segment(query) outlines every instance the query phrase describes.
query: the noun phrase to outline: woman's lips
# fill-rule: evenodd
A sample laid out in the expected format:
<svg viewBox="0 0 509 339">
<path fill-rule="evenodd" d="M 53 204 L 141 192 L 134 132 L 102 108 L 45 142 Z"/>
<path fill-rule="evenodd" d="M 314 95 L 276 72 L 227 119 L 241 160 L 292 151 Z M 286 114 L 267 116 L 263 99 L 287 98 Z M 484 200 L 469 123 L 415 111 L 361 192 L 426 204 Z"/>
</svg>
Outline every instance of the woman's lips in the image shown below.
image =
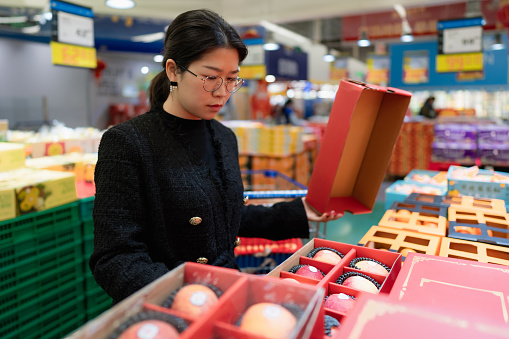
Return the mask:
<svg viewBox="0 0 509 339">
<path fill-rule="evenodd" d="M 220 104 L 216 105 L 208 105 L 211 109 L 217 112 L 218 111 L 223 107 L 223 105 L 219 105 Z"/>
</svg>

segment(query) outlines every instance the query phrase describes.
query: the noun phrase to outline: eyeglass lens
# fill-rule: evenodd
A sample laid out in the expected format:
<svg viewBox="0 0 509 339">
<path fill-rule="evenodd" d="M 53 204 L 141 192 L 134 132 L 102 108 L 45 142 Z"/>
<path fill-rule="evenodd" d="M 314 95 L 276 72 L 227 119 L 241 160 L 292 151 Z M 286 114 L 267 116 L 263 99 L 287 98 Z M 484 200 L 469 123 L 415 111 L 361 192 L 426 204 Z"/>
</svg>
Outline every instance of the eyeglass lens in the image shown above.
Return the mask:
<svg viewBox="0 0 509 339">
<path fill-rule="evenodd" d="M 223 81 L 223 79 L 219 77 L 208 77 L 204 79 L 204 89 L 207 91 L 212 92 L 216 90 L 222 85 Z M 226 82 L 226 88 L 228 92 L 232 93 L 237 91 L 242 86 L 243 80 L 239 78 L 237 78 Z"/>
</svg>

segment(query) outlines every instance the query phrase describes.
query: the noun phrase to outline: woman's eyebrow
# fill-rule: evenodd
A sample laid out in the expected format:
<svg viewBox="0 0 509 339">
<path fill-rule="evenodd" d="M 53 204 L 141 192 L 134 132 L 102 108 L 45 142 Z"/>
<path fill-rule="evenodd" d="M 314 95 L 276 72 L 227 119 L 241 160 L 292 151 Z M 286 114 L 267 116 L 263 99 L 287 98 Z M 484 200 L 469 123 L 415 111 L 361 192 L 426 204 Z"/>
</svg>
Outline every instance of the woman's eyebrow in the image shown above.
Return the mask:
<svg viewBox="0 0 509 339">
<path fill-rule="evenodd" d="M 202 66 L 204 67 L 214 71 L 220 72 L 224 71 L 222 69 L 212 66 Z M 239 69 L 235 69 L 237 70 L 234 70 L 228 73 L 232 74 L 236 74 L 239 73 Z"/>
</svg>

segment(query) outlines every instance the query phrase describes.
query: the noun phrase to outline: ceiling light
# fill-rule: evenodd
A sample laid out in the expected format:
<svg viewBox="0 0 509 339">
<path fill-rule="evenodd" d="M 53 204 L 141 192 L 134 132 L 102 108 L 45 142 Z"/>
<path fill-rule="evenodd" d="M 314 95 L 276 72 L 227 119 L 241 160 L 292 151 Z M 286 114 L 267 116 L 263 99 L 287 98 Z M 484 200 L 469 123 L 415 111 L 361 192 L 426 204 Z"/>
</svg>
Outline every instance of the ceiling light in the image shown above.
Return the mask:
<svg viewBox="0 0 509 339">
<path fill-rule="evenodd" d="M 264 44 L 263 45 L 263 49 L 268 51 L 272 51 L 277 50 L 280 48 L 280 45 L 274 40 L 272 32 L 267 32 L 267 38 Z"/>
<path fill-rule="evenodd" d="M 335 56 L 333 54 L 331 49 L 328 49 L 327 54 L 326 53 L 323 57 L 323 61 L 328 62 L 333 62 L 335 60 Z"/>
<path fill-rule="evenodd" d="M 357 42 L 357 45 L 360 47 L 367 47 L 371 45 L 371 43 L 367 36 L 367 33 L 363 31 L 361 34 L 360 38 Z"/>
<path fill-rule="evenodd" d="M 153 42 L 164 39 L 165 35 L 165 33 L 163 32 L 159 32 L 157 33 L 153 33 L 149 34 L 139 35 L 131 37 L 131 41 L 136 42 L 141 42 L 148 43 Z"/>
<path fill-rule="evenodd" d="M 149 71 L 149 67 L 145 66 L 144 65 L 141 69 L 141 73 L 143 74 L 147 74 Z"/>
<path fill-rule="evenodd" d="M 412 34 L 403 34 L 400 39 L 401 39 L 402 42 L 411 42 L 415 39 L 414 38 Z"/>
<path fill-rule="evenodd" d="M 494 37 L 494 41 L 492 45 L 491 46 L 491 50 L 500 50 L 505 48 L 503 47 L 505 47 L 500 33 L 496 33 Z"/>
<path fill-rule="evenodd" d="M 276 79 L 274 75 L 267 75 L 265 78 L 265 80 L 269 83 L 271 83 L 275 81 Z"/>
<path fill-rule="evenodd" d="M 159 63 L 163 61 L 164 60 L 164 56 L 159 54 L 160 55 L 155 55 L 153 59 L 155 61 L 153 62 Z"/>
<path fill-rule="evenodd" d="M 106 0 L 105 2 L 106 6 L 117 9 L 129 9 L 134 7 L 135 6 L 135 2 L 132 0 Z"/>
</svg>

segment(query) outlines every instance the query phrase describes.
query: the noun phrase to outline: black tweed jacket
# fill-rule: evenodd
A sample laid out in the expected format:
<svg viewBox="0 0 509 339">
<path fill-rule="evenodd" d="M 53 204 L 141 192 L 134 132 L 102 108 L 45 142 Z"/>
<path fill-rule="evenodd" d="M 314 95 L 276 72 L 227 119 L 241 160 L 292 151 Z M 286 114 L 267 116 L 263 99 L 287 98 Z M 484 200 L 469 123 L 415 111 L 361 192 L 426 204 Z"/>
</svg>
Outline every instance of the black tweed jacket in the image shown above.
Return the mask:
<svg viewBox="0 0 509 339">
<path fill-rule="evenodd" d="M 103 135 L 99 148 L 99 156 L 95 173 L 96 194 L 93 213 L 94 223 L 94 251 L 89 260 L 89 264 L 96 281 L 113 299 L 115 304 L 182 263 L 206 257 L 208 264 L 238 269 L 234 255 L 234 243 L 237 236 L 250 237 L 260 237 L 275 240 L 297 237 L 305 238 L 309 236 L 306 214 L 300 199 L 276 204 L 271 207 L 243 206 L 243 186 L 239 167 L 237 142 L 234 133 L 219 122 L 212 120 L 206 123 L 213 136 L 216 160 L 220 169 L 219 178 L 211 174 L 208 166 L 198 159 L 176 132 L 175 120 L 159 106 L 149 112 L 111 128 Z"/>
</svg>

